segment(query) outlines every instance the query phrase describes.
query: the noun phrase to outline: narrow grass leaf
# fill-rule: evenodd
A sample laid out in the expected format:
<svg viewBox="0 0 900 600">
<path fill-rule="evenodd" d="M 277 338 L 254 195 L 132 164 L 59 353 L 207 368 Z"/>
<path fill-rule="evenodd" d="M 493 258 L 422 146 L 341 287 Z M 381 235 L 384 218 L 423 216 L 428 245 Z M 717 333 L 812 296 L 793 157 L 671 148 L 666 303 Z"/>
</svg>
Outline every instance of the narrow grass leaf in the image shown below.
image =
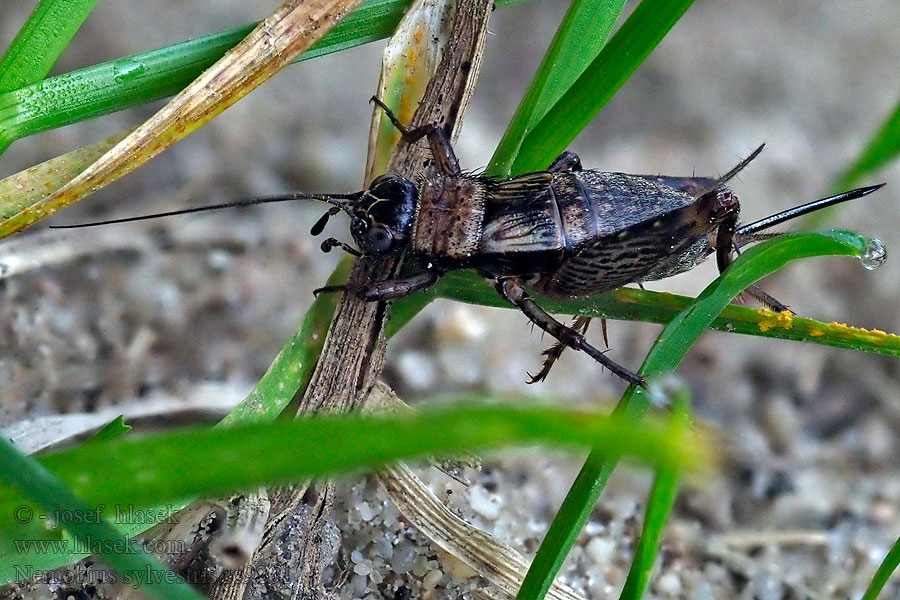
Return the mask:
<svg viewBox="0 0 900 600">
<path fill-rule="evenodd" d="M 250 33 L 257 24 L 250 24 L 195 39 L 87 67 L 44 80 L 28 82 L 0 93 L 0 153 L 14 141 L 23 137 L 171 96 L 179 92 Z M 367 0 L 342 21 L 324 37 L 292 62 L 299 62 L 362 45 L 388 37 L 396 26 L 410 0 Z M 525 0 L 504 0 L 496 6 L 508 6 Z"/>
<path fill-rule="evenodd" d="M 543 169 L 564 150 L 631 75 L 690 6 L 693 0 L 643 0 L 578 79 L 524 138 L 511 170 L 513 175 Z"/>
<path fill-rule="evenodd" d="M 40 0 L 28 20 L 20 30 L 0 60 L 0 94 L 42 80 L 57 61 L 98 0 Z"/>
<path fill-rule="evenodd" d="M 900 151 L 900 101 L 892 113 L 885 121 L 854 163 L 840 176 L 834 187 L 839 190 L 848 189 L 855 186 L 866 175 L 896 159 Z"/>
<path fill-rule="evenodd" d="M 673 507 L 681 475 L 676 468 L 661 468 L 656 472 L 648 501 L 641 532 L 631 565 L 620 598 L 624 600 L 640 600 L 646 588 L 658 550 L 663 530 Z M 682 427 L 686 430 L 690 427 L 689 398 L 686 390 L 679 390 L 673 405 L 673 426 Z"/>
<path fill-rule="evenodd" d="M 501 177 L 509 176 L 513 161 L 526 134 L 569 89 L 601 50 L 621 12 L 624 5 L 624 0 L 573 0 L 523 97 L 512 120 L 508 126 L 486 170 L 486 174 Z"/>
<path fill-rule="evenodd" d="M 49 196 L 0 223 L 0 237 L 16 232 L 128 173 L 210 120 L 263 82 L 313 44 L 358 4 L 359 0 L 288 0 L 240 43 L 199 77 L 152 117 L 70 182 Z"/>
<path fill-rule="evenodd" d="M 123 536 L 104 520 L 94 520 L 97 510 L 79 499 L 69 487 L 37 460 L 22 453 L 10 442 L 3 437 L 0 441 L 0 478 L 3 482 L 5 491 L 16 490 L 29 499 L 35 502 L 45 515 L 71 515 L 64 526 L 72 534 L 79 545 L 95 548 L 106 564 L 116 570 L 120 577 L 132 577 L 136 574 L 153 573 L 153 577 L 148 577 L 141 589 L 148 597 L 166 600 L 171 598 L 200 599 L 205 597 L 183 581 L 163 563 L 144 551 L 132 540 Z M 5 515 L 13 516 L 12 521 L 33 521 L 35 517 L 34 510 L 20 502 L 18 506 L 7 503 Z M 106 464 L 102 456 L 95 456 L 93 462 L 84 464 L 82 468 L 88 467 L 96 472 L 99 465 Z M 32 563 L 19 564 L 20 572 L 27 572 Z M 16 541 L 26 543 L 31 540 L 20 536 Z M 100 447 L 105 442 L 97 442 Z"/>
<path fill-rule="evenodd" d="M 728 270 L 708 286 L 695 301 L 675 317 L 664 329 L 646 357 L 639 372 L 648 378 L 674 370 L 703 332 L 738 294 L 761 278 L 776 271 L 792 260 L 814 256 L 837 255 L 862 257 L 868 245 L 867 238 L 848 232 L 835 231 L 809 234 L 786 234 L 750 249 L 740 256 Z M 618 461 L 592 451 L 575 480 L 536 555 L 518 595 L 518 600 L 538 600 L 543 598 L 587 520 Z M 652 401 L 646 391 L 631 385 L 614 411 L 614 415 L 635 421 L 644 415 Z"/>
<path fill-rule="evenodd" d="M 861 600 L 876 600 L 891 576 L 897 568 L 900 563 L 900 539 L 898 539 L 888 553 L 874 575 Z"/>
<path fill-rule="evenodd" d="M 239 427 L 195 429 L 93 443 L 40 457 L 41 464 L 61 478 L 89 507 L 122 505 L 145 506 L 173 502 L 195 495 L 216 495 L 242 489 L 386 464 L 397 460 L 427 454 L 445 455 L 512 444 L 543 443 L 564 447 L 594 447 L 604 454 L 628 455 L 653 464 L 695 471 L 709 465 L 710 441 L 687 435 L 665 422 L 636 425 L 608 416 L 546 408 L 523 409 L 520 404 L 491 406 L 471 405 L 381 416 L 333 415 L 298 421 L 285 420 Z M 14 522 L 0 522 L 0 530 L 6 533 L 5 555 L 0 555 L 0 577 L 15 577 L 15 566 L 33 564 L 30 556 L 15 556 L 15 546 L 8 538 L 23 539 Z M 0 485 L 0 513 L 11 514 L 22 501 L 12 488 Z"/>
<path fill-rule="evenodd" d="M 91 437 L 89 441 L 93 442 L 108 441 L 115 439 L 129 432 L 133 428 L 124 421 L 124 415 L 120 415 L 104 426 Z"/>
<path fill-rule="evenodd" d="M 337 301 L 336 294 L 324 294 L 317 298 L 305 316 L 299 328 L 281 350 L 252 392 L 219 423 L 220 428 L 274 421 L 308 383 L 313 368 L 319 357 Z M 73 543 L 45 547 L 38 553 L 29 554 L 21 561 L 36 570 L 48 570 L 76 561 L 88 555 Z M 185 497 L 156 507 L 152 513 L 164 515 L 179 511 L 190 504 L 195 498 Z M 345 259 L 338 266 L 328 281 L 328 285 L 337 285 L 345 282 L 350 266 L 350 259 Z M 149 526 L 145 523 L 119 523 L 120 533 L 131 536 L 138 535 Z M 125 432 L 114 421 L 103 430 L 110 429 L 108 439 Z M 46 532 L 31 530 L 19 539 L 42 539 Z M 2 570 L 0 564 L 0 582 L 15 579 L 16 575 Z M 91 441 L 102 439 L 102 430 Z"/>
<path fill-rule="evenodd" d="M 0 93 L 0 150 L 19 138 L 174 95 L 185 87 L 249 34 L 259 24 L 249 24 L 194 39 L 91 66 L 44 80 L 28 82 Z M 368 0 L 293 62 L 299 62 L 387 37 L 400 19 L 410 0 Z"/>
<path fill-rule="evenodd" d="M 826 323 L 812 319 L 731 304 L 709 324 L 711 329 L 725 332 L 804 342 L 900 357 L 900 336 L 877 329 L 865 329 L 836 322 Z M 623 287 L 610 292 L 588 298 L 557 301 L 538 297 L 540 305 L 551 313 L 579 315 L 611 319 L 648 322 L 666 324 L 693 302 L 693 298 L 672 294 Z M 394 305 L 388 330 L 391 336 L 431 301 L 437 298 L 445 298 L 479 305 L 513 309 L 485 280 L 469 270 L 447 274 L 431 289 L 397 300 Z"/>
</svg>

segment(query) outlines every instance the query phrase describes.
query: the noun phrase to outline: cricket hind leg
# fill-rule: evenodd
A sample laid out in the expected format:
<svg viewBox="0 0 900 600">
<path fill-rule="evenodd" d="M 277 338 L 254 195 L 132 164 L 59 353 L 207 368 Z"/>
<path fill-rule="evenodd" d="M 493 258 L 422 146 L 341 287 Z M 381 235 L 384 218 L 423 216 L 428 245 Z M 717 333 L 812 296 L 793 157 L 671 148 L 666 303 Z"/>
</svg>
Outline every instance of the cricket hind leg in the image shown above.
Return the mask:
<svg viewBox="0 0 900 600">
<path fill-rule="evenodd" d="M 371 101 L 381 108 L 391 122 L 400 132 L 404 140 L 408 143 L 412 143 L 424 137 L 427 139 L 438 168 L 443 172 L 449 174 L 456 174 L 460 173 L 459 163 L 451 144 L 447 131 L 435 124 L 425 125 L 411 129 L 402 123 L 388 106 L 377 96 L 372 96 Z"/>
<path fill-rule="evenodd" d="M 545 358 L 541 368 L 536 374 L 528 373 L 529 379 L 526 383 L 531 384 L 543 381 L 546 379 L 556 361 L 561 357 L 566 345 L 558 341 L 542 353 Z M 579 316 L 575 318 L 570 328 L 577 333 L 584 335 L 587 330 L 591 320 L 590 317 Z"/>
<path fill-rule="evenodd" d="M 720 223 L 716 237 L 716 256 L 718 269 L 721 275 L 733 262 L 732 252 L 740 252 L 734 239 L 737 222 L 737 217 L 735 216 Z M 767 307 L 776 312 L 792 311 L 784 304 L 764 291 L 755 284 L 748 287 L 745 292 L 758 300 Z"/>
<path fill-rule="evenodd" d="M 502 297 L 520 309 L 534 324 L 554 337 L 563 344 L 573 349 L 583 351 L 611 371 L 610 372 L 631 384 L 645 387 L 646 383 L 643 377 L 626 369 L 615 362 L 598 349 L 587 342 L 582 334 L 556 320 L 539 306 L 527 293 L 521 280 L 516 277 L 497 278 L 496 288 Z"/>
<path fill-rule="evenodd" d="M 562 342 L 556 342 L 552 347 L 541 353 L 546 357 L 540 371 L 534 375 L 528 373 L 530 380 L 526 383 L 531 384 L 545 380 L 556 361 L 558 361 L 566 347 Z M 575 331 L 584 335 L 586 332 L 591 321 L 591 317 L 580 316 L 575 318 L 571 327 Z M 607 318 L 600 318 L 601 331 L 605 346 L 609 349 Z"/>
</svg>

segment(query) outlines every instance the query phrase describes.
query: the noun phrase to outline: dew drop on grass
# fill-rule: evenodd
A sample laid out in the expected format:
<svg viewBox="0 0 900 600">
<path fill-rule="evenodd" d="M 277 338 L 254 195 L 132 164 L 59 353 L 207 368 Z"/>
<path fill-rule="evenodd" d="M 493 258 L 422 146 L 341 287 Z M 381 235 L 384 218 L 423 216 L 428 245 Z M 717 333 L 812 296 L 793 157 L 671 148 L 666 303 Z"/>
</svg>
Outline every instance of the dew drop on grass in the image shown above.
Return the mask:
<svg viewBox="0 0 900 600">
<path fill-rule="evenodd" d="M 872 270 L 883 265 L 887 257 L 886 249 L 882 241 L 877 238 L 873 238 L 868 241 L 865 253 L 859 257 L 866 269 Z"/>
<path fill-rule="evenodd" d="M 147 69 L 146 65 L 137 61 L 129 60 L 123 60 L 115 66 L 115 73 L 114 78 L 116 82 L 121 83 L 127 82 L 143 74 Z"/>
</svg>

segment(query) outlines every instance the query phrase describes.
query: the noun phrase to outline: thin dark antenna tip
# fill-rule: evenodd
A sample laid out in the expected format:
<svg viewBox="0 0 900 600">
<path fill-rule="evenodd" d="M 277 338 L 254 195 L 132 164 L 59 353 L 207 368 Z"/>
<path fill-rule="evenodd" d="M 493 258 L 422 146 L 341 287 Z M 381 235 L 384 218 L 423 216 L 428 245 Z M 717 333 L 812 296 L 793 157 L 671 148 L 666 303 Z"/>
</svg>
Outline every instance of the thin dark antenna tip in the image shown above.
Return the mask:
<svg viewBox="0 0 900 600">
<path fill-rule="evenodd" d="M 350 213 L 349 203 L 357 198 L 359 194 L 346 194 L 324 195 L 293 193 L 240 200 L 231 202 L 150 214 L 76 224 L 50 225 L 50 229 L 73 229 L 131 222 L 223 209 L 243 207 L 269 203 L 294 201 L 299 200 L 316 200 L 328 203 L 340 210 Z"/>
</svg>

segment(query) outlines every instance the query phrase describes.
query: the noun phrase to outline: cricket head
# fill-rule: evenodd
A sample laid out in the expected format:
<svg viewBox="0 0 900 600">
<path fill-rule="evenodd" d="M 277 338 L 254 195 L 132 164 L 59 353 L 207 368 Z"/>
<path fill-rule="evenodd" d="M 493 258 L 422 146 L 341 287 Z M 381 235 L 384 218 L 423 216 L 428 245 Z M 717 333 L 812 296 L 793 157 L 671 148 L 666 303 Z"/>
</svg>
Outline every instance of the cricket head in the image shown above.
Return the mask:
<svg viewBox="0 0 900 600">
<path fill-rule="evenodd" d="M 363 253 L 379 255 L 399 253 L 407 246 L 415 214 L 418 192 L 417 188 L 413 182 L 396 174 L 388 173 L 374 179 L 367 190 L 361 193 L 353 203 L 351 211 L 351 234 Z"/>
</svg>

